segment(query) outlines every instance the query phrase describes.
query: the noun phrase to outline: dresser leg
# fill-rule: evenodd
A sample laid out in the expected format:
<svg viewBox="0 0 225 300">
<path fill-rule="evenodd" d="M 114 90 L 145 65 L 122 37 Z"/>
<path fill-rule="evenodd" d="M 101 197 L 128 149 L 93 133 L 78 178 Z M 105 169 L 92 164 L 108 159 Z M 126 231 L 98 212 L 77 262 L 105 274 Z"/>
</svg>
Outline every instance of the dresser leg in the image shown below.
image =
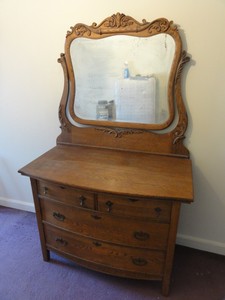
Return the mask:
<svg viewBox="0 0 225 300">
<path fill-rule="evenodd" d="M 46 249 L 43 250 L 42 248 L 43 260 L 47 262 L 50 260 L 50 251 Z"/>
<path fill-rule="evenodd" d="M 170 285 L 170 281 L 167 277 L 166 279 L 163 279 L 162 286 L 162 295 L 166 297 L 169 295 Z"/>
<path fill-rule="evenodd" d="M 40 201 L 39 203 L 38 193 L 37 182 L 36 180 L 31 178 L 31 184 L 34 201 L 35 208 L 36 214 L 37 223 L 39 232 L 41 245 L 43 258 L 44 261 L 49 261 L 50 259 L 50 252 L 51 251 L 47 250 L 45 243 L 45 236 L 43 228 L 41 212 Z"/>
<path fill-rule="evenodd" d="M 174 254 L 176 239 L 177 229 L 179 217 L 180 207 L 180 203 L 177 201 L 173 201 L 173 204 L 171 214 L 171 218 L 170 225 L 168 242 L 166 256 L 163 279 L 162 284 L 162 293 L 164 296 L 168 296 L 170 287 L 170 280 L 173 263 Z"/>
</svg>

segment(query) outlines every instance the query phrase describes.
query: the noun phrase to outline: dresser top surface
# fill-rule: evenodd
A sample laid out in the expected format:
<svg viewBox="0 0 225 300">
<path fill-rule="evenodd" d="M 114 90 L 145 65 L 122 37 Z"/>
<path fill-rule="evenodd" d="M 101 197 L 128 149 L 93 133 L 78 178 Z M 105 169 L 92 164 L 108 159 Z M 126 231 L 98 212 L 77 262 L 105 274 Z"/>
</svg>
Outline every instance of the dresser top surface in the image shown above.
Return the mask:
<svg viewBox="0 0 225 300">
<path fill-rule="evenodd" d="M 50 181 L 59 184 L 92 191 L 126 195 L 128 196 L 145 197 L 166 198 L 189 202 L 193 201 L 193 193 L 192 170 L 191 161 L 188 159 L 143 153 L 131 152 L 107 149 L 79 146 L 66 146 L 58 145 L 47 152 L 18 171 L 22 174 L 32 178 Z"/>
</svg>

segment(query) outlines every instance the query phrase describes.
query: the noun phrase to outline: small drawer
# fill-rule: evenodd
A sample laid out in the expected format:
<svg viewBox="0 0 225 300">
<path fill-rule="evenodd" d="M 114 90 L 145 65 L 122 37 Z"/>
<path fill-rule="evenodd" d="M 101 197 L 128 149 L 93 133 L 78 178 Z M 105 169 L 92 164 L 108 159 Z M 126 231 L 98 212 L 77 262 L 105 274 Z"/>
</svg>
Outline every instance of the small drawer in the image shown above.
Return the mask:
<svg viewBox="0 0 225 300">
<path fill-rule="evenodd" d="M 86 208 L 90 209 L 94 209 L 94 194 L 89 192 L 84 191 L 77 189 L 66 187 L 62 185 L 59 185 L 51 183 L 44 181 L 38 181 L 38 190 L 39 196 L 42 196 L 51 198 L 61 202 L 75 206 L 83 207 Z"/>
<path fill-rule="evenodd" d="M 172 205 L 171 201 L 167 200 L 144 199 L 136 198 L 132 198 L 112 196 L 105 194 L 99 194 L 98 199 L 98 207 L 99 211 L 111 213 L 117 215 L 124 216 L 128 216 L 140 218 L 145 218 L 160 222 L 170 222 L 171 207 Z"/>
<path fill-rule="evenodd" d="M 78 234 L 84 236 L 97 239 L 108 242 L 136 247 L 164 250 L 166 249 L 169 229 L 169 224 L 165 223 L 160 223 L 131 218 L 126 218 L 106 213 L 102 213 L 95 211 L 79 208 L 67 206 L 51 200 L 45 198 L 40 199 L 42 216 L 44 222 Z"/>
<path fill-rule="evenodd" d="M 161 276 L 163 272 L 163 268 L 165 260 L 165 253 L 162 251 L 154 251 L 143 249 L 133 248 L 111 244 L 94 239 L 87 238 L 66 232 L 57 228 L 55 228 L 46 224 L 44 227 L 47 247 L 54 250 L 54 249 L 63 253 L 92 262 L 110 267 L 133 272 L 152 274 L 156 276 Z"/>
</svg>

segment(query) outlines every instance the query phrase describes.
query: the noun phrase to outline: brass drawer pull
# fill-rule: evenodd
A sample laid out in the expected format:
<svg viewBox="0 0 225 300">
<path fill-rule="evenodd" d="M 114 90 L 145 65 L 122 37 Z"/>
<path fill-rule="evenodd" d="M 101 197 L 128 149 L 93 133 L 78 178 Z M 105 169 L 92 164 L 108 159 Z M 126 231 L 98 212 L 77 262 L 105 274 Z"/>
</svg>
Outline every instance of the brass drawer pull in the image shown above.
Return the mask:
<svg viewBox="0 0 225 300">
<path fill-rule="evenodd" d="M 61 238 L 56 238 L 55 241 L 60 244 L 64 246 L 65 246 L 69 243 L 67 241 Z"/>
<path fill-rule="evenodd" d="M 64 221 L 65 220 L 65 216 L 61 214 L 58 212 L 53 212 L 53 217 L 59 221 Z"/>
<path fill-rule="evenodd" d="M 93 244 L 98 247 L 100 247 L 102 244 L 100 242 L 96 241 L 94 241 Z"/>
<path fill-rule="evenodd" d="M 85 205 L 86 196 L 85 198 L 82 194 L 79 198 L 80 204 L 80 206 L 84 207 Z"/>
<path fill-rule="evenodd" d="M 107 210 L 109 213 L 112 209 L 113 203 L 111 201 L 107 201 L 105 204 L 107 206 Z"/>
<path fill-rule="evenodd" d="M 97 215 L 91 215 L 91 217 L 95 219 L 96 220 L 102 219 L 101 218 L 101 217 Z"/>
<path fill-rule="evenodd" d="M 150 237 L 150 235 L 148 233 L 140 231 L 136 231 L 138 232 L 134 232 L 134 237 L 138 240 L 145 241 L 149 239 Z"/>
<path fill-rule="evenodd" d="M 143 266 L 147 265 L 147 260 L 146 260 L 142 258 L 132 258 L 133 265 L 134 264 L 138 266 Z"/>
</svg>

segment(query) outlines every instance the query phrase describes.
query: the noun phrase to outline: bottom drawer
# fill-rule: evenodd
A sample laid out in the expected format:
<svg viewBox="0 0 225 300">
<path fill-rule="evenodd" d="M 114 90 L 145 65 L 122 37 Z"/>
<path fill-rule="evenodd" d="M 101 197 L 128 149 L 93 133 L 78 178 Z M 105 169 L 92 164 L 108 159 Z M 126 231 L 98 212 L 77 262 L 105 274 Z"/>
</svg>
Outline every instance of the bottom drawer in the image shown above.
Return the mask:
<svg viewBox="0 0 225 300">
<path fill-rule="evenodd" d="M 46 224 L 44 226 L 47 247 L 73 256 L 88 261 L 118 269 L 141 273 L 146 273 L 159 276 L 162 275 L 165 258 L 165 253 L 162 251 L 154 251 L 129 247 L 110 244 L 96 240 L 79 236 Z"/>
</svg>

